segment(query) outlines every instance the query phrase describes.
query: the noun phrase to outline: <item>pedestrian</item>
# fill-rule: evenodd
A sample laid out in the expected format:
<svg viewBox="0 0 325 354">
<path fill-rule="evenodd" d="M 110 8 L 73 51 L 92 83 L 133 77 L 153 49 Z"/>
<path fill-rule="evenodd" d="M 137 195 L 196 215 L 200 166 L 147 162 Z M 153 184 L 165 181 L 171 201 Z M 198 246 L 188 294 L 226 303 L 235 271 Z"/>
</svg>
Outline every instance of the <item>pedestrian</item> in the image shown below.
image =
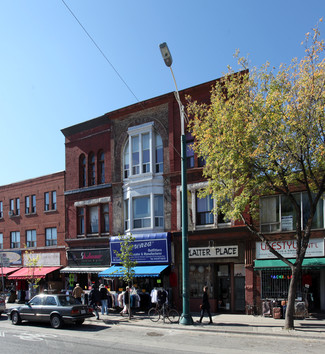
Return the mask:
<svg viewBox="0 0 325 354">
<path fill-rule="evenodd" d="M 79 301 L 80 303 L 82 302 L 81 299 L 82 294 L 84 294 L 84 292 L 82 288 L 81 288 L 79 283 L 78 282 L 73 290 L 73 294 L 72 292 L 73 297 Z"/>
<path fill-rule="evenodd" d="M 108 316 L 108 298 L 109 294 L 107 288 L 106 289 L 105 285 L 101 284 L 99 290 L 100 294 L 101 308 L 101 314 L 104 315 L 104 311 Z"/>
<path fill-rule="evenodd" d="M 125 314 L 129 313 L 129 286 L 126 286 L 126 289 L 124 293 L 123 294 L 123 307 L 124 305 L 122 312 L 121 310 L 121 314 Z"/>
<path fill-rule="evenodd" d="M 98 305 L 98 304 L 100 301 L 100 294 L 98 289 L 94 283 L 92 286 L 91 292 L 90 290 L 88 298 L 89 304 L 93 309 L 96 315 L 97 320 L 99 320 Z"/>
<path fill-rule="evenodd" d="M 210 319 L 209 325 L 213 323 L 210 311 L 210 306 L 208 294 L 208 286 L 204 286 L 203 289 L 203 293 L 202 304 L 200 305 L 201 311 L 201 313 L 200 320 L 196 322 L 202 323 L 202 320 L 204 316 L 205 311 L 206 311 Z"/>
</svg>

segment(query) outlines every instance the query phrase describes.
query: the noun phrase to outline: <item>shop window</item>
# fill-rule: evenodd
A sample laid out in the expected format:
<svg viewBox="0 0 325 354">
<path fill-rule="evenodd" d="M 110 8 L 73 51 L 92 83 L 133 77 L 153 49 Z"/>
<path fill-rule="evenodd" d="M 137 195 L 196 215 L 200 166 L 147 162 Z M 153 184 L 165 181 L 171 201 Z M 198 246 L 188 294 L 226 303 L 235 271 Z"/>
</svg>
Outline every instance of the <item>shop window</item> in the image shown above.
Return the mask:
<svg viewBox="0 0 325 354">
<path fill-rule="evenodd" d="M 20 232 L 18 231 L 14 232 L 11 232 L 10 235 L 11 246 L 9 246 L 13 249 L 14 248 L 20 248 Z"/>
<path fill-rule="evenodd" d="M 105 183 L 105 156 L 103 151 L 100 151 L 98 154 L 98 183 L 101 184 Z"/>
<path fill-rule="evenodd" d="M 36 230 L 27 230 L 26 233 L 26 246 L 29 247 L 36 247 L 37 245 L 36 234 Z"/>
<path fill-rule="evenodd" d="M 296 229 L 297 216 L 293 205 L 287 196 L 278 195 L 276 196 L 264 197 L 260 199 L 260 219 L 261 231 L 266 233 L 270 232 L 287 231 L 292 231 Z M 303 228 L 305 227 L 310 215 L 310 205 L 308 196 L 306 192 L 301 193 L 296 193 L 294 196 L 302 212 L 302 218 L 301 223 Z M 324 221 L 323 208 L 324 202 L 322 198 L 317 205 L 316 212 L 313 219 L 312 226 L 313 229 L 320 228 L 324 228 Z"/>
<path fill-rule="evenodd" d="M 57 244 L 57 231 L 56 227 L 52 227 L 54 228 L 46 228 L 45 231 L 46 242 L 46 246 L 56 246 Z"/>
<path fill-rule="evenodd" d="M 261 271 L 261 299 L 287 299 L 291 277 L 291 270 L 288 268 L 277 268 L 271 269 L 264 270 Z M 297 292 L 296 297 L 302 296 L 301 278 L 297 283 Z"/>
<path fill-rule="evenodd" d="M 129 138 L 124 148 L 123 157 L 123 175 L 125 179 L 133 176 L 137 176 L 154 172 L 155 173 L 163 173 L 163 145 L 161 137 L 153 129 L 153 123 L 149 123 L 134 127 L 128 129 Z"/>
<path fill-rule="evenodd" d="M 212 297 L 215 295 L 211 291 L 214 287 L 213 288 L 214 281 L 213 283 L 214 275 L 213 266 L 206 264 L 189 264 L 189 287 L 190 297 L 195 298 L 202 298 L 203 294 L 203 287 L 208 285 L 210 297 Z"/>
<path fill-rule="evenodd" d="M 86 187 L 87 180 L 86 179 L 86 158 L 84 154 L 82 154 L 79 158 L 79 186 L 82 187 Z"/>
</svg>

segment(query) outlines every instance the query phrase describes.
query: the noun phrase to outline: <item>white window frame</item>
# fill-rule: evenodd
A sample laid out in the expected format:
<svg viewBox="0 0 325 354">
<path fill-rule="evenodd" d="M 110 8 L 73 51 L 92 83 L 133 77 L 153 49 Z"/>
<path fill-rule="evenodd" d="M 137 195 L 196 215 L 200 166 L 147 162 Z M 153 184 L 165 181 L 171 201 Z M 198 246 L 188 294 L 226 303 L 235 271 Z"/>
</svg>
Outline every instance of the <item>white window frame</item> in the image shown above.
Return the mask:
<svg viewBox="0 0 325 354">
<path fill-rule="evenodd" d="M 133 127 L 130 127 L 127 132 L 129 136 L 128 140 L 125 145 L 123 151 L 123 179 L 136 178 L 141 177 L 145 175 L 161 174 L 164 172 L 156 172 L 156 143 L 157 142 L 156 135 L 160 135 L 154 132 L 154 125 L 153 121 L 148 123 Z M 134 138 L 138 138 L 139 143 L 139 150 L 137 151 L 139 155 L 139 160 L 137 165 L 133 165 L 132 156 L 133 151 L 132 142 Z M 149 136 L 149 162 L 144 162 L 144 151 L 143 137 L 148 134 Z M 157 163 L 162 166 L 163 171 L 163 160 Z M 126 165 L 126 155 L 129 162 Z M 161 148 L 162 144 L 157 147 Z M 128 168 L 124 167 L 128 164 Z M 160 137 L 162 142 L 161 135 Z"/>
<path fill-rule="evenodd" d="M 209 229 L 226 228 L 232 226 L 232 221 L 227 222 L 223 223 L 218 223 L 218 215 L 213 215 L 214 222 L 212 224 L 200 225 L 196 225 L 196 196 L 198 191 L 208 186 L 208 182 L 199 182 L 201 183 L 189 184 L 187 185 L 188 199 L 188 229 L 193 231 L 196 230 Z M 181 231 L 181 226 L 182 220 L 181 216 L 182 203 L 181 198 L 182 186 L 177 186 L 177 229 Z M 213 199 L 213 208 L 215 208 L 217 204 L 217 200 Z"/>
</svg>

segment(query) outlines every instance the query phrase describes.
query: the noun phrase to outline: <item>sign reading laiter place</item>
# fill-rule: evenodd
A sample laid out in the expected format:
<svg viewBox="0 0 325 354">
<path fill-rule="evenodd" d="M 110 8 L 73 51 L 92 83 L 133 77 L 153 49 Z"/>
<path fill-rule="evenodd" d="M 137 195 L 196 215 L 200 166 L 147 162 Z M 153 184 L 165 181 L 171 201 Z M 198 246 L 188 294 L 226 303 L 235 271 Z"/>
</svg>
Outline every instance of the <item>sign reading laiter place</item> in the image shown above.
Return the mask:
<svg viewBox="0 0 325 354">
<path fill-rule="evenodd" d="M 189 248 L 189 258 L 211 258 L 232 257 L 238 257 L 238 248 L 237 244 L 232 246 L 223 246 L 209 247 L 205 247 Z"/>
</svg>

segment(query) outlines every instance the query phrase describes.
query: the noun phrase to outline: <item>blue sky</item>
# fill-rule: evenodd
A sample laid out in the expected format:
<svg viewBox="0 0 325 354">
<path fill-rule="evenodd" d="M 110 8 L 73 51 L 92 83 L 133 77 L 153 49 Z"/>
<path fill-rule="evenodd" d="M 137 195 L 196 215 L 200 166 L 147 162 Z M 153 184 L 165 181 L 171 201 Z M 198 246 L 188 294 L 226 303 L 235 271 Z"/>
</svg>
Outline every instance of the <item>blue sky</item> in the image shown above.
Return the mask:
<svg viewBox="0 0 325 354">
<path fill-rule="evenodd" d="M 277 0 L 270 1 L 252 0 L 195 0 L 119 0 L 64 0 L 132 91 L 133 95 L 88 37 L 67 8 L 62 0 L 0 0 L 0 42 L 1 46 L 0 67 L 0 149 L 1 153 L 0 186 L 60 171 L 65 170 L 64 137 L 60 130 L 67 127 L 99 116 L 113 110 L 173 91 L 174 85 L 168 68 L 164 65 L 159 49 L 159 43 L 166 41 L 173 56 L 173 68 L 179 90 L 218 78 L 226 72 L 228 64 L 237 68 L 233 55 L 238 48 L 244 56 L 249 56 L 252 66 L 259 66 L 268 61 L 276 68 L 281 63 L 287 63 L 294 57 L 300 58 L 303 54 L 302 42 L 305 34 L 325 15 L 325 1 Z M 324 35 L 324 24 L 321 28 Z"/>
</svg>

